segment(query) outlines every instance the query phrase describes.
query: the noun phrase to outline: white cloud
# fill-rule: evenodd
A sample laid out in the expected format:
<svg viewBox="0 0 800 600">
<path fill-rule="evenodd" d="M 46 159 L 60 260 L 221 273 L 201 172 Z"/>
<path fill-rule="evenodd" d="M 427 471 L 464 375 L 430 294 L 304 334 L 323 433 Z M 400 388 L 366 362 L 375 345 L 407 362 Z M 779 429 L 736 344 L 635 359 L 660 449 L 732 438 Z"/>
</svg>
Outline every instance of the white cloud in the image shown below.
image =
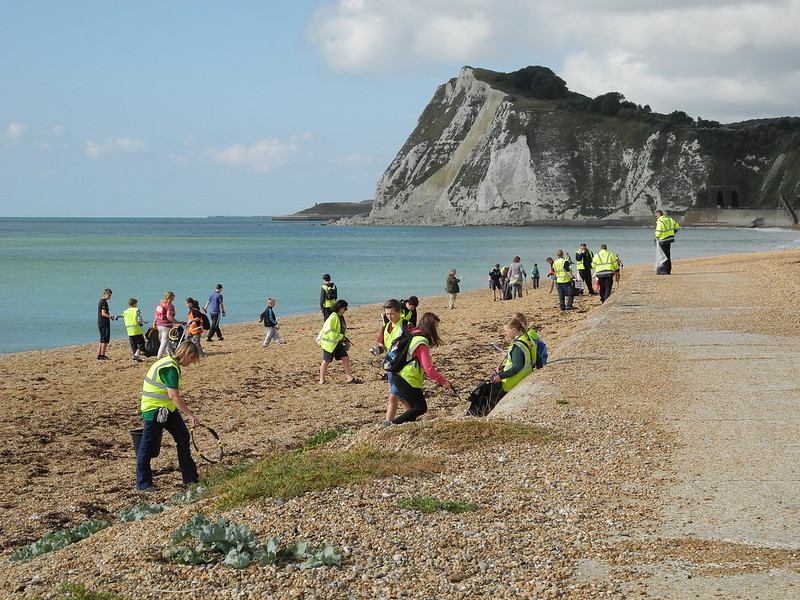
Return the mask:
<svg viewBox="0 0 800 600">
<path fill-rule="evenodd" d="M 265 139 L 248 146 L 243 144 L 237 144 L 221 149 L 210 148 L 205 152 L 214 162 L 230 166 L 242 168 L 259 173 L 267 173 L 277 170 L 298 156 L 302 151 L 303 143 L 310 139 L 310 134 L 306 132 L 295 136 L 287 140 L 274 139 Z"/>
<path fill-rule="evenodd" d="M 92 158 L 101 158 L 110 154 L 121 153 L 138 153 L 146 150 L 148 146 L 144 140 L 133 138 L 117 138 L 115 139 L 107 139 L 100 141 L 87 140 L 85 144 L 85 153 Z"/>
<path fill-rule="evenodd" d="M 636 103 L 650 104 L 658 110 L 682 110 L 709 118 L 797 114 L 798 73 L 800 0 L 733 1 L 729 0 L 576 0 L 388 0 L 341 0 L 328 3 L 315 11 L 306 33 L 323 61 L 334 71 L 381 74 L 410 73 L 446 69 L 454 75 L 462 64 L 491 68 L 500 61 L 512 70 L 533 64 L 548 66 L 565 79 L 572 90 L 592 95 L 617 90 Z"/>
<path fill-rule="evenodd" d="M 0 132 L 0 143 L 10 144 L 14 144 L 20 141 L 24 133 L 28 129 L 28 125 L 12 122 L 6 127 L 5 131 Z"/>
</svg>

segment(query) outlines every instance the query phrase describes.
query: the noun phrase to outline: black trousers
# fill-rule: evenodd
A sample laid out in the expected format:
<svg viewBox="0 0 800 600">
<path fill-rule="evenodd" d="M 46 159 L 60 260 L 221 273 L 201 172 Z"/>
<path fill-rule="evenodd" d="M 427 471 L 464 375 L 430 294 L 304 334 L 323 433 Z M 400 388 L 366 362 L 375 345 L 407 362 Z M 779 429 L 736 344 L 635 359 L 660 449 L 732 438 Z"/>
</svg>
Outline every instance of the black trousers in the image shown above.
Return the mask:
<svg viewBox="0 0 800 600">
<path fill-rule="evenodd" d="M 397 417 L 392 422 L 394 425 L 416 420 L 420 416 L 427 412 L 427 405 L 422 388 L 416 388 L 412 386 L 398 374 L 392 375 L 392 382 L 400 393 L 400 397 L 408 403 L 409 409 Z"/>
<path fill-rule="evenodd" d="M 659 264 L 657 270 L 657 274 L 671 274 L 671 246 L 674 239 L 671 239 L 667 241 L 659 241 L 657 242 L 660 249 L 663 253 L 666 260 Z"/>
<path fill-rule="evenodd" d="M 605 301 L 610 295 L 612 290 L 613 282 L 613 272 L 609 272 L 607 275 L 602 273 L 597 275 L 598 282 L 599 282 L 600 289 L 599 291 L 601 303 L 605 302 Z"/>
<path fill-rule="evenodd" d="M 210 313 L 210 328 L 207 334 L 207 340 L 211 340 L 214 334 L 216 334 L 218 339 L 222 340 L 223 338 L 220 328 L 219 329 L 220 313 L 216 314 Z"/>
<path fill-rule="evenodd" d="M 579 269 L 578 272 L 580 277 L 584 283 L 584 289 L 587 290 L 588 294 L 595 294 L 595 291 L 593 290 L 592 283 L 591 269 Z"/>
</svg>

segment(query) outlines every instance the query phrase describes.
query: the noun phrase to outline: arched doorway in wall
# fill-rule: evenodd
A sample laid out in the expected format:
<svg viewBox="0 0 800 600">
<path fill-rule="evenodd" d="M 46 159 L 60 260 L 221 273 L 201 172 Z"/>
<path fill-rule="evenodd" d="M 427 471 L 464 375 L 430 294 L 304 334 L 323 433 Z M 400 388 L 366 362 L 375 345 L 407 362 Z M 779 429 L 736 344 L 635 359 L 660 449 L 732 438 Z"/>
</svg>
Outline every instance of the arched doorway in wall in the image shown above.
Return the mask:
<svg viewBox="0 0 800 600">
<path fill-rule="evenodd" d="M 738 208 L 739 204 L 738 191 L 734 190 L 731 195 L 731 208 Z"/>
<path fill-rule="evenodd" d="M 716 195 L 716 202 L 717 208 L 725 208 L 725 198 L 724 194 L 722 190 L 719 190 Z"/>
</svg>

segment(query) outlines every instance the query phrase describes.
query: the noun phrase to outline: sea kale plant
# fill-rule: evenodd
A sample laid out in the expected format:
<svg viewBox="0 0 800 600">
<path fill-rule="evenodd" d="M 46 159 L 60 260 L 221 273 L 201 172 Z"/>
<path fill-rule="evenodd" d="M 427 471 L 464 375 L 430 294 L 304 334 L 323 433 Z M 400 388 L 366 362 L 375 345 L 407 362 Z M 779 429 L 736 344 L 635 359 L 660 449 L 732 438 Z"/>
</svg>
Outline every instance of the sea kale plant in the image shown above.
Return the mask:
<svg viewBox="0 0 800 600">
<path fill-rule="evenodd" d="M 298 566 L 302 569 L 328 565 L 340 566 L 342 557 L 341 553 L 326 543 L 317 552 L 310 548 L 306 542 L 298 542 L 291 546 L 281 546 L 279 537 L 270 537 L 265 545 L 259 544 L 253 533 L 246 525 L 230 521 L 222 516 L 218 517 L 216 522 L 212 522 L 202 515 L 196 515 L 187 523 L 176 531 L 172 537 L 173 546 L 169 551 L 169 558 L 175 562 L 187 564 L 203 564 L 215 562 L 223 555 L 222 562 L 232 568 L 243 569 L 255 562 L 262 566 L 283 561 L 302 561 Z"/>
</svg>

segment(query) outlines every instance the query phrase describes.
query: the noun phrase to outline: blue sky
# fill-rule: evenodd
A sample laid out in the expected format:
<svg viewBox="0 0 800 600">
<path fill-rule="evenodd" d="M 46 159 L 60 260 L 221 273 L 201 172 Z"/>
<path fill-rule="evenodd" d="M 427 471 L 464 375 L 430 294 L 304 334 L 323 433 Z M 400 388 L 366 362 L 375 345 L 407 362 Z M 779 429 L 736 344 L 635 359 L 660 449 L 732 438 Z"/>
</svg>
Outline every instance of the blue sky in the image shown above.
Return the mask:
<svg viewBox="0 0 800 600">
<path fill-rule="evenodd" d="M 566 80 L 570 89 L 592 96 L 614 90 L 661 113 L 682 109 L 692 116 L 726 121 L 800 114 L 800 35 L 800 0 L 746 3 L 711 0 L 656 2 L 652 0 L 417 0 L 127 1 L 4 0 L 0 5 L 0 216 L 178 216 L 286 214 L 325 201 L 359 201 L 373 197 L 378 179 L 404 143 L 437 86 L 458 75 L 463 64 L 508 72 L 530 65 L 546 65 Z"/>
</svg>

